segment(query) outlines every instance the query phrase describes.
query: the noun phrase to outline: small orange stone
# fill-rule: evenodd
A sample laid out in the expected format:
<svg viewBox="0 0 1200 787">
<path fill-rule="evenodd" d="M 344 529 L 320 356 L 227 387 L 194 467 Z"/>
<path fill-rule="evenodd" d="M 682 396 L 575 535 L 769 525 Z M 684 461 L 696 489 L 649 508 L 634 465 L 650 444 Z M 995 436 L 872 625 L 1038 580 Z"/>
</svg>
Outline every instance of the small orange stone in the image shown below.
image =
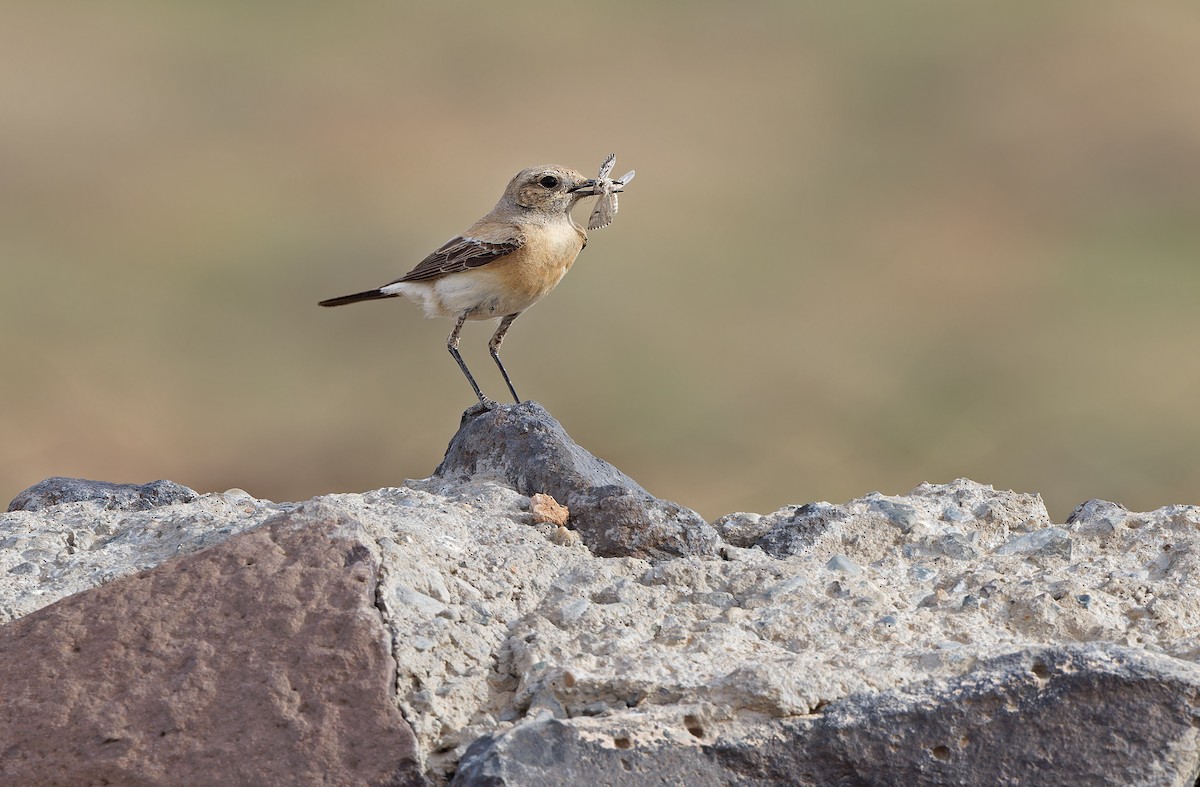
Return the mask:
<svg viewBox="0 0 1200 787">
<path fill-rule="evenodd" d="M 560 504 L 551 496 L 543 493 L 537 493 L 531 496 L 530 510 L 536 523 L 551 523 L 561 526 L 566 525 L 569 515 L 568 508 Z"/>
</svg>

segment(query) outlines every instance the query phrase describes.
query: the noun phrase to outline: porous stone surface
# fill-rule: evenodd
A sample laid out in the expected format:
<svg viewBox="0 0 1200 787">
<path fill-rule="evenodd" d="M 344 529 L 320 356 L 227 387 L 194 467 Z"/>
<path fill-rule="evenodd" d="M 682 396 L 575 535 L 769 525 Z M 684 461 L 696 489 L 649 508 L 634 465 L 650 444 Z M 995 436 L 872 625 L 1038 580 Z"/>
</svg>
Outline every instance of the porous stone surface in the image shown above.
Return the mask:
<svg viewBox="0 0 1200 787">
<path fill-rule="evenodd" d="M 296 507 L 297 503 L 279 504 L 256 499 L 236 488 L 225 493 L 203 495 L 196 500 L 144 509 L 111 508 L 103 497 L 62 503 L 43 509 L 12 511 L 0 517 L 0 624 L 26 614 L 64 597 L 156 565 L 170 558 L 218 544 L 234 535 L 257 527 L 273 516 Z"/>
<path fill-rule="evenodd" d="M 713 528 L 695 512 L 676 503 L 656 498 L 619 470 L 578 446 L 548 412 L 534 401 L 518 404 L 468 410 L 435 475 L 446 479 L 494 479 L 526 495 L 546 493 L 569 509 L 572 525 L 595 554 L 608 557 L 627 556 L 653 559 L 714 554 L 719 540 Z"/>
<path fill-rule="evenodd" d="M 840 504 L 808 503 L 765 514 L 731 513 L 708 531 L 677 521 L 663 532 L 654 521 L 621 520 L 622 548 L 609 549 L 601 504 L 583 533 L 577 506 L 588 507 L 589 458 L 532 405 L 468 416 L 437 475 L 395 487 L 279 505 L 231 492 L 143 512 L 111 511 L 95 500 L 0 515 L 0 603 L 17 619 L 73 592 L 70 603 L 131 580 L 110 580 L 157 563 L 194 559 L 257 537 L 271 517 L 286 515 L 302 530 L 311 510 L 323 521 L 350 523 L 374 570 L 374 605 L 396 666 L 394 702 L 415 735 L 420 772 L 434 783 L 569 783 L 592 768 L 598 783 L 892 782 L 1192 784 L 1200 767 L 1196 664 L 1200 649 L 1200 507 L 1177 505 L 1139 514 L 1102 501 L 1085 502 L 1065 523 L 1052 523 L 1039 496 L 1001 491 L 963 479 L 894 496 L 875 493 Z M 536 514 L 530 496 L 540 491 L 569 506 L 569 530 Z M 287 603 L 319 612 L 335 626 L 346 611 L 301 595 Z M 618 483 L 617 497 L 653 507 L 654 499 Z M 666 537 L 639 541 L 639 527 Z M 177 603 L 195 610 L 195 594 Z M 342 662 L 352 673 L 361 655 Z"/>
<path fill-rule="evenodd" d="M 415 741 L 394 702 L 395 668 L 381 616 L 373 601 L 379 562 L 359 525 L 335 512 L 315 506 L 276 518 L 256 530 L 199 553 L 167 561 L 153 569 L 62 600 L 0 628 L 0 683 L 5 689 L 0 710 L 0 782 L 7 784 L 421 784 Z"/>
<path fill-rule="evenodd" d="M 648 715 L 636 726 L 618 717 L 555 718 L 548 713 L 476 741 L 464 755 L 453 783 L 534 786 L 566 784 L 677 784 L 700 785 L 755 784 L 978 784 L 982 785 L 1189 784 L 1197 759 L 1196 707 L 1200 704 L 1200 667 L 1143 651 L 1109 645 L 1038 647 L 983 662 L 961 677 L 925 680 L 883 693 L 856 694 L 831 703 L 816 714 L 725 725 L 718 735 L 702 712 L 678 717 Z M 1130 752 L 1157 751 L 1157 757 L 1128 756 Z"/>
<path fill-rule="evenodd" d="M 124 484 L 63 477 L 53 477 L 44 480 L 18 494 L 9 504 L 7 511 L 38 511 L 47 507 L 72 502 L 95 501 L 102 502 L 107 509 L 144 510 L 180 502 L 190 502 L 199 497 L 195 491 L 171 481 L 160 480 L 144 484 Z"/>
</svg>

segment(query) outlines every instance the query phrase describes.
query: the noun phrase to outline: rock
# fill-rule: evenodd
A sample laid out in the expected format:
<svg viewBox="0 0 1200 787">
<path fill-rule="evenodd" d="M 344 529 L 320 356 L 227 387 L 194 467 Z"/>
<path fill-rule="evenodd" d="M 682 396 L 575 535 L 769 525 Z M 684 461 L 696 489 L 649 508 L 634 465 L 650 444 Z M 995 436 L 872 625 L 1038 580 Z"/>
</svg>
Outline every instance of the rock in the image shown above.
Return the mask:
<svg viewBox="0 0 1200 787">
<path fill-rule="evenodd" d="M 760 784 L 960 784 L 964 785 L 1191 784 L 1200 770 L 1200 740 L 1193 720 L 1200 703 L 1200 667 L 1136 650 L 1109 646 L 1034 648 L 987 661 L 959 678 L 921 682 L 888 692 L 853 695 L 831 703 L 815 715 L 776 720 L 722 734 L 699 713 L 644 714 L 642 719 L 555 719 L 544 716 L 524 722 L 507 731 L 482 737 L 466 751 L 453 784 L 523 785 L 676 783 L 693 785 Z"/>
<path fill-rule="evenodd" d="M 862 573 L 862 569 L 851 560 L 845 556 L 840 554 L 834 556 L 826 563 L 825 568 L 830 571 L 843 573 L 851 575 L 858 575 Z"/>
<path fill-rule="evenodd" d="M 556 719 L 547 714 L 498 735 L 482 737 L 467 749 L 451 785 L 488 785 L 492 787 L 556 787 L 573 784 L 624 785 L 674 784 L 701 787 L 734 783 L 727 780 L 735 774 L 711 763 L 698 746 L 682 746 L 670 744 L 642 745 L 633 750 L 633 736 L 621 728 L 595 736 L 589 735 L 591 725 Z"/>
<path fill-rule="evenodd" d="M 1125 507 L 1115 503 L 1096 499 L 1092 499 L 1080 504 L 1067 519 L 1066 525 L 1073 530 L 1105 535 L 1115 532 L 1120 527 L 1126 524 L 1130 519 L 1130 513 Z"/>
<path fill-rule="evenodd" d="M 764 519 L 772 526 L 755 544 L 771 556 L 780 557 L 805 554 L 819 541 L 829 536 L 831 527 L 848 519 L 850 514 L 846 509 L 823 502 L 784 509 Z"/>
<path fill-rule="evenodd" d="M 549 777 L 560 783 L 572 762 L 618 784 L 675 777 L 693 783 L 754 783 L 780 778 L 823 783 L 967 781 L 971 766 L 990 779 L 1003 766 L 1020 775 L 1041 762 L 1050 782 L 1083 758 L 1110 767 L 1096 750 L 1110 741 L 1131 763 L 1114 778 L 1139 783 L 1187 783 L 1197 743 L 1176 722 L 1186 711 L 1200 716 L 1193 677 L 1200 654 L 1200 506 L 1175 506 L 1128 515 L 1113 529 L 1050 523 L 1037 496 L 1003 492 L 962 479 L 893 496 L 874 493 L 838 505 L 812 504 L 728 520 L 722 531 L 760 546 L 721 545 L 719 554 L 600 556 L 555 524 L 532 522 L 530 496 L 501 473 L 454 473 L 361 494 L 331 495 L 303 504 L 273 504 L 233 492 L 146 511 L 109 510 L 96 500 L 0 515 L 0 610 L 30 637 L 68 631 L 76 640 L 117 625 L 100 610 L 73 619 L 69 628 L 46 623 L 51 613 L 118 586 L 155 610 L 181 649 L 192 636 L 174 617 L 199 614 L 196 637 L 218 653 L 217 631 L 245 662 L 278 674 L 276 655 L 302 648 L 293 625 L 239 627 L 219 628 L 196 598 L 224 599 L 256 575 L 264 623 L 288 602 L 296 620 L 346 627 L 351 634 L 372 620 L 396 667 L 391 699 L 415 735 L 421 774 L 435 783 L 542 778 L 527 760 L 537 754 L 560 769 Z M 260 566 L 277 567 L 286 539 L 312 536 L 313 591 L 300 581 L 272 585 L 282 569 L 250 575 L 233 563 L 223 581 L 198 588 L 165 569 L 253 542 Z M 375 578 L 369 604 L 326 593 L 325 550 Z M 171 696 L 197 679 L 178 658 L 127 689 L 136 709 L 149 696 Z M 321 651 L 344 670 L 332 683 L 355 679 L 348 664 L 377 664 L 356 645 L 345 656 L 341 645 Z M 11 715 L 58 722 L 52 706 L 21 701 Z M 267 721 L 279 717 L 272 697 L 241 689 Z M 150 575 L 170 610 L 136 594 Z M 26 664 L 60 663 L 31 644 Z M 139 621 L 137 609 L 106 595 L 106 603 Z M 125 700 L 99 689 L 120 720 Z M 374 718 L 379 735 L 393 735 L 392 717 Z M 87 665 L 71 661 L 70 680 L 86 680 Z M 77 750 L 63 750 L 64 767 L 80 761 Z M 1071 558 L 1053 552 L 1067 533 Z M 294 667 L 330 678 L 309 660 Z M 149 622 L 151 654 L 161 639 Z M 325 708 L 338 703 L 314 692 Z"/>
<path fill-rule="evenodd" d="M 531 496 L 530 509 L 535 523 L 547 523 L 562 526 L 567 524 L 569 517 L 569 511 L 566 507 L 561 505 L 550 495 L 538 493 Z"/>
<path fill-rule="evenodd" d="M 374 597 L 378 564 L 372 547 L 352 521 L 317 506 L 309 513 L 280 516 L 267 525 L 211 548 L 65 599 L 0 628 L 0 679 L 6 701 L 0 706 L 0 781 L 7 784 L 292 783 L 421 784 L 414 736 L 394 703 L 394 664 Z"/>
<path fill-rule="evenodd" d="M 980 551 L 969 537 L 957 531 L 949 531 L 934 537 L 926 537 L 914 542 L 904 544 L 902 548 L 906 557 L 911 558 L 919 558 L 925 556 L 944 556 L 957 560 L 972 560 L 980 556 Z"/>
<path fill-rule="evenodd" d="M 1069 532 L 1065 529 L 1060 527 L 1051 527 L 1035 531 L 1013 538 L 995 550 L 997 555 L 1024 554 L 1036 554 L 1059 557 L 1069 561 L 1071 557 L 1071 541 Z"/>
<path fill-rule="evenodd" d="M 103 504 L 105 508 L 132 511 L 140 511 L 162 506 L 195 501 L 199 495 L 194 491 L 171 481 L 161 480 L 145 484 L 123 484 L 62 477 L 50 477 L 19 493 L 9 504 L 7 511 L 39 511 L 51 506 L 74 502 L 97 501 Z"/>
<path fill-rule="evenodd" d="M 608 557 L 627 556 L 660 559 L 689 555 L 715 555 L 720 540 L 715 531 L 694 511 L 653 496 L 627 476 L 574 443 L 559 424 L 535 401 L 502 406 L 490 410 L 470 409 L 464 413 L 460 429 L 449 444 L 445 457 L 434 473 L 438 477 L 460 481 L 471 479 L 496 479 L 527 496 L 544 492 L 569 508 L 572 523 L 595 554 Z"/>
<path fill-rule="evenodd" d="M 723 516 L 713 522 L 713 526 L 723 540 L 729 544 L 739 548 L 750 548 L 774 526 L 774 522 L 756 513 L 737 512 Z"/>
<path fill-rule="evenodd" d="M 917 509 L 910 505 L 886 499 L 875 499 L 870 501 L 870 506 L 885 515 L 890 522 L 899 527 L 906 533 L 911 532 L 920 520 Z M 950 509 L 956 513 L 958 509 Z"/>
<path fill-rule="evenodd" d="M 1052 525 L 1040 495 L 996 490 L 989 486 L 978 484 L 968 479 L 961 478 L 946 484 L 921 484 L 911 492 L 907 499 L 908 504 L 934 518 L 957 524 L 969 521 L 988 547 L 1007 536 L 1010 531 L 1024 532 Z"/>
<path fill-rule="evenodd" d="M 997 491 L 964 478 L 944 485 L 922 484 L 904 498 L 887 497 L 876 492 L 839 506 L 824 502 L 788 507 L 756 519 L 754 527 L 764 532 L 755 544 L 772 556 L 809 555 L 825 560 L 842 551 L 839 543 L 850 538 L 863 551 L 859 559 L 878 560 L 895 547 L 903 549 L 908 560 L 945 557 L 968 562 L 1008 541 L 1013 531 L 1021 533 L 1052 526 L 1040 496 Z M 753 515 L 739 514 L 745 521 Z M 723 531 L 731 528 L 722 523 Z"/>
<path fill-rule="evenodd" d="M 295 504 L 278 504 L 254 499 L 239 490 L 203 496 L 193 502 L 140 510 L 110 509 L 103 499 L 66 503 L 38 511 L 21 511 L 0 515 L 0 623 L 25 615 L 64 597 L 159 564 L 168 559 L 218 544 L 233 536 L 256 527 L 277 514 L 295 508 Z"/>
<path fill-rule="evenodd" d="M 1200 703 L 1200 667 L 1128 648 L 1096 645 L 1033 648 L 986 661 L 961 677 L 921 682 L 879 694 L 855 695 L 829 705 L 815 724 L 781 724 L 791 731 L 792 744 L 761 750 L 740 744 L 716 748 L 718 762 L 751 766 L 763 774 L 812 773 L 814 784 L 831 784 L 850 775 L 861 783 L 1026 784 L 1192 784 L 1200 770 L 1200 738 L 1193 722 Z"/>
</svg>

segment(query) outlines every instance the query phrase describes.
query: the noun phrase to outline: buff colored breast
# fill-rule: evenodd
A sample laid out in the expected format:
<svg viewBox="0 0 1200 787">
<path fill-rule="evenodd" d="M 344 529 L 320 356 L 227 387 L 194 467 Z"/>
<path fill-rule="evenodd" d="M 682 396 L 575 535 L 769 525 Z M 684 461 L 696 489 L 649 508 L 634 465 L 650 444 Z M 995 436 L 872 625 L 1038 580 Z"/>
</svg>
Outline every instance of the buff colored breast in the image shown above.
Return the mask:
<svg viewBox="0 0 1200 787">
<path fill-rule="evenodd" d="M 455 317 L 466 312 L 470 320 L 488 320 L 524 311 L 554 289 L 574 262 L 583 246 L 585 238 L 583 231 L 570 220 L 550 224 L 529 226 L 525 229 L 526 243 L 514 253 L 479 268 L 460 272 L 428 282 L 408 282 L 394 286 L 399 293 L 422 304 L 428 317 Z"/>
<path fill-rule="evenodd" d="M 583 232 L 569 219 L 548 225 L 526 229 L 527 239 L 525 246 L 512 255 L 498 261 L 492 265 L 504 289 L 517 293 L 531 305 L 549 292 L 556 286 L 573 264 L 583 246 L 585 239 Z"/>
</svg>

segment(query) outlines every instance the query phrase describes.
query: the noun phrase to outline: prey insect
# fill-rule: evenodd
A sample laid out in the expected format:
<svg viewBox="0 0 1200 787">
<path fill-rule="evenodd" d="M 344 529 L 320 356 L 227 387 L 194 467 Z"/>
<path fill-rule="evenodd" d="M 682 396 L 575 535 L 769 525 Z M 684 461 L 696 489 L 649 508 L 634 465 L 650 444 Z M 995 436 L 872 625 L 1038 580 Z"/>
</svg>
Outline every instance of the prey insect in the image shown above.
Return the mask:
<svg viewBox="0 0 1200 787">
<path fill-rule="evenodd" d="M 631 170 L 620 178 L 615 180 L 608 178 L 615 164 L 616 154 L 608 156 L 600 168 L 595 183 L 595 192 L 598 197 L 588 223 L 588 229 L 593 230 L 607 227 L 613 220 L 618 211 L 618 199 L 617 195 L 635 177 L 635 171 Z"/>
</svg>

